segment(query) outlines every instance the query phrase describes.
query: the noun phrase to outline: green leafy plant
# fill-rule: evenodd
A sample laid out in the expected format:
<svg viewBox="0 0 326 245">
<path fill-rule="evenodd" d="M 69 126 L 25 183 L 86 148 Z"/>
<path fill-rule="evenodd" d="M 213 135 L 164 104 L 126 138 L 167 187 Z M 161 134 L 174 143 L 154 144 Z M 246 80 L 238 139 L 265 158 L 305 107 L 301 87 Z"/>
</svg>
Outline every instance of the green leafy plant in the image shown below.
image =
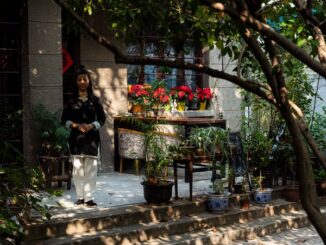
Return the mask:
<svg viewBox="0 0 326 245">
<path fill-rule="evenodd" d="M 209 155 L 211 147 L 213 143 L 213 139 L 211 137 L 208 133 L 208 129 L 206 128 L 193 128 L 191 130 L 187 140 L 188 140 L 189 144 L 194 146 L 199 150 L 203 151 L 204 156 L 205 155 Z"/>
<path fill-rule="evenodd" d="M 320 169 L 315 169 L 315 180 L 318 181 L 326 181 L 326 170 L 322 168 Z"/>
<path fill-rule="evenodd" d="M 217 180 L 216 178 L 212 184 L 213 192 L 215 194 L 223 195 L 224 193 L 224 187 L 228 182 L 228 180 L 226 179 L 221 179 L 217 178 Z"/>
<path fill-rule="evenodd" d="M 169 174 L 168 170 L 168 166 L 171 161 L 172 157 L 172 147 L 168 146 L 166 142 L 162 136 L 157 129 L 157 121 L 152 121 L 144 122 L 134 117 L 126 117 L 126 121 L 136 130 L 143 132 L 145 136 L 145 152 L 146 156 L 145 163 L 146 161 L 145 181 L 149 182 L 152 184 L 158 184 L 164 182 L 166 182 Z"/>
<path fill-rule="evenodd" d="M 1 126 L 0 133 L 0 139 L 6 141 L 10 140 L 14 140 L 20 137 L 22 129 L 22 110 L 18 110 L 15 108 L 5 103 L 0 103 L 0 122 Z"/>
<path fill-rule="evenodd" d="M 249 138 L 250 142 L 247 142 L 246 147 L 249 163 L 250 165 L 253 169 L 253 171 L 257 170 L 259 171 L 259 175 L 257 181 L 260 190 L 263 190 L 263 181 L 264 177 L 262 176 L 262 172 L 265 167 L 269 164 L 269 160 L 272 148 L 272 139 L 271 139 L 264 133 L 260 131 L 257 131 Z"/>
<path fill-rule="evenodd" d="M 200 127 L 192 129 L 187 140 L 189 144 L 194 146 L 198 149 L 201 149 L 205 154 L 215 160 L 216 154 L 222 154 L 223 158 L 227 159 L 230 153 L 229 140 L 229 131 L 221 128 L 213 127 L 198 128 Z"/>
<path fill-rule="evenodd" d="M 59 156 L 67 152 L 68 148 L 67 140 L 69 136 L 69 130 L 61 123 L 60 118 L 60 111 L 54 112 L 49 111 L 44 105 L 38 104 L 32 108 L 32 113 L 36 123 L 38 127 L 39 136 L 41 139 L 41 155 L 52 156 Z"/>
<path fill-rule="evenodd" d="M 40 192 L 43 181 L 42 174 L 37 166 L 29 163 L 25 160 L 23 156 L 15 147 L 8 143 L 0 140 L 0 154 L 1 158 L 0 173 L 0 245 L 5 241 L 14 240 L 18 242 L 23 239 L 23 235 L 21 227 L 23 223 L 30 218 L 31 210 L 35 210 L 48 219 L 50 219 L 50 214 L 47 206 L 42 205 L 42 199 L 49 194 L 44 191 Z M 15 159 L 15 163 L 9 165 L 5 165 L 7 159 Z"/>
<path fill-rule="evenodd" d="M 168 148 L 165 141 L 159 134 L 154 131 L 152 131 L 145 134 L 146 158 L 146 173 L 145 175 L 148 182 L 155 184 L 165 182 L 167 181 L 168 173 L 168 166 L 171 161 L 170 155 L 168 151 Z"/>
</svg>

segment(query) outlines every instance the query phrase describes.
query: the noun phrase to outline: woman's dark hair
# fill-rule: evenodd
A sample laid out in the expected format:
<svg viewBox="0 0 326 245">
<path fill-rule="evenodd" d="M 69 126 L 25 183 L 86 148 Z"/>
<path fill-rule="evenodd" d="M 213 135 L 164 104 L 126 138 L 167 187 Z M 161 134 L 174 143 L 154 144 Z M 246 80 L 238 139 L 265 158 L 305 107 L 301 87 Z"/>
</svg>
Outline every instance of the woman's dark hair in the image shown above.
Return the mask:
<svg viewBox="0 0 326 245">
<path fill-rule="evenodd" d="M 88 95 L 89 96 L 93 95 L 93 90 L 92 81 L 89 73 L 85 66 L 81 65 L 80 65 L 76 71 L 74 79 L 74 95 L 77 96 L 78 96 L 78 92 L 77 79 L 79 75 L 86 74 L 88 78 L 89 82 L 89 85 L 87 89 Z"/>
</svg>

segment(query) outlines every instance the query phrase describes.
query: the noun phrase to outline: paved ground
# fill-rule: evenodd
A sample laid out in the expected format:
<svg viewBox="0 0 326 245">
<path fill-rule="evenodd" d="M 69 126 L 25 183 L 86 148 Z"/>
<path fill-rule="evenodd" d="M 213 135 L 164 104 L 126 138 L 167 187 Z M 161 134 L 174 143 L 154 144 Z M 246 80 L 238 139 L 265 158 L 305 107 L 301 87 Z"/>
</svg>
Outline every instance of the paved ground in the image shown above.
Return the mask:
<svg viewBox="0 0 326 245">
<path fill-rule="evenodd" d="M 121 174 L 117 172 L 112 173 L 100 174 L 97 180 L 97 189 L 95 195 L 95 201 L 98 205 L 99 208 L 114 207 L 139 203 L 144 203 L 145 201 L 143 195 L 143 186 L 140 184 L 145 176 L 137 176 L 133 174 Z M 73 184 L 71 190 L 65 190 L 62 196 L 50 200 L 48 199 L 44 200 L 49 206 L 57 206 L 57 202 L 63 207 L 67 209 L 74 208 L 81 208 L 74 205 L 76 195 Z M 194 174 L 193 194 L 196 195 L 202 194 L 211 191 L 210 184 L 210 172 L 198 172 Z M 178 187 L 180 197 L 189 197 L 189 184 L 184 182 L 183 178 L 181 176 L 178 182 L 179 188 Z M 174 196 L 174 187 L 172 196 Z"/>
<path fill-rule="evenodd" d="M 97 189 L 95 195 L 95 200 L 98 204 L 98 208 L 102 208 L 124 206 L 135 204 L 144 203 L 143 191 L 141 183 L 143 176 L 138 176 L 131 174 L 122 174 L 115 172 L 112 173 L 101 174 L 98 176 Z M 305 227 L 307 228 L 293 229 L 289 231 L 260 238 L 254 240 L 233 242 L 231 245 L 323 245 L 322 241 L 313 227 Z M 74 205 L 76 197 L 74 186 L 73 185 L 71 190 L 65 190 L 61 197 L 50 199 L 45 199 L 44 202 L 51 206 L 57 207 L 58 202 L 66 211 L 71 210 L 85 211 L 89 209 L 87 208 Z M 203 194 L 211 191 L 210 184 L 210 172 L 198 172 L 194 174 L 193 195 Z M 189 184 L 184 182 L 182 176 L 179 181 L 179 197 L 189 197 Z M 174 195 L 174 188 L 173 190 L 173 197 Z"/>
</svg>

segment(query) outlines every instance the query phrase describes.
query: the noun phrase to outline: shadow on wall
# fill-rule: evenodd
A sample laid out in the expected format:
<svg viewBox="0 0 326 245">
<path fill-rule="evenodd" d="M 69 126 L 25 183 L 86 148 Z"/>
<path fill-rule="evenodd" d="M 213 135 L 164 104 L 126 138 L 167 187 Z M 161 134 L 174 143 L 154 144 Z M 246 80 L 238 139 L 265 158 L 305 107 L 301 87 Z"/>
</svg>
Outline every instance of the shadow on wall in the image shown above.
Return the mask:
<svg viewBox="0 0 326 245">
<path fill-rule="evenodd" d="M 127 111 L 127 70 L 125 66 L 117 65 L 112 62 L 106 62 L 104 65 L 102 62 L 102 67 L 96 67 L 97 64 L 91 63 L 84 65 L 89 68 L 92 73 L 93 84 L 94 92 L 100 99 L 105 111 L 107 117 L 105 126 L 101 130 L 101 162 L 99 168 L 99 172 L 109 172 L 113 171 L 114 167 L 114 142 L 113 117 L 119 113 Z"/>
</svg>

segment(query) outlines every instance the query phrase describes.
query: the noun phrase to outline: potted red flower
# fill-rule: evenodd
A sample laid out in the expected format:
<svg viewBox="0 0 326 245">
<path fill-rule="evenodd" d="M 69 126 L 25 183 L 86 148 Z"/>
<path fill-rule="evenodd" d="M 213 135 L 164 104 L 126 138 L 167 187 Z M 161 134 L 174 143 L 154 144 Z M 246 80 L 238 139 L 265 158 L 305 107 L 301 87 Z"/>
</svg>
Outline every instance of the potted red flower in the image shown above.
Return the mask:
<svg viewBox="0 0 326 245">
<path fill-rule="evenodd" d="M 177 103 L 177 110 L 180 111 L 184 111 L 185 109 L 186 103 L 187 103 L 193 100 L 194 96 L 193 92 L 192 94 L 192 90 L 189 86 L 185 85 L 180 85 L 182 86 L 177 86 L 171 89 L 171 96 Z"/>
<path fill-rule="evenodd" d="M 210 88 L 208 87 L 206 88 L 197 88 L 197 96 L 199 103 L 199 110 L 205 110 L 208 106 L 209 102 L 211 101 L 213 97 L 213 93 L 212 93 Z"/>
<path fill-rule="evenodd" d="M 151 97 L 152 103 L 153 104 L 152 108 L 155 114 L 157 115 L 159 110 L 163 108 L 169 103 L 170 97 L 166 90 L 166 88 L 161 87 L 157 87 L 153 92 Z"/>
<path fill-rule="evenodd" d="M 149 92 L 147 88 L 149 86 L 145 85 L 139 84 L 133 84 L 135 85 L 131 85 L 128 90 L 128 95 L 131 100 L 132 105 L 132 109 L 133 113 L 141 113 L 143 110 L 144 105 L 146 104 L 148 100 Z"/>
</svg>

